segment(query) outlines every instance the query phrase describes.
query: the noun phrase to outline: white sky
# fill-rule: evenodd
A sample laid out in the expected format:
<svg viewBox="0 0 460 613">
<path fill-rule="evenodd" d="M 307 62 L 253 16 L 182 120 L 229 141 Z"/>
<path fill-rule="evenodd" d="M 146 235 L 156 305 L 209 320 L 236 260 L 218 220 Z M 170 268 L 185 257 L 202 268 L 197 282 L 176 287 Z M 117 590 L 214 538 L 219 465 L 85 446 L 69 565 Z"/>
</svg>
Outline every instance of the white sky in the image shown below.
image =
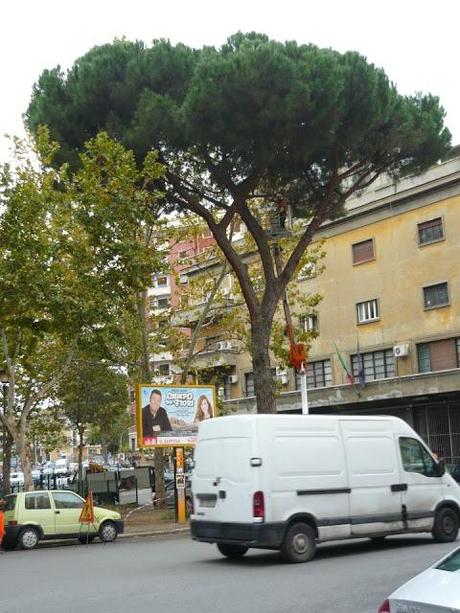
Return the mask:
<svg viewBox="0 0 460 613">
<path fill-rule="evenodd" d="M 33 85 L 43 69 L 60 65 L 65 69 L 92 47 L 123 36 L 131 40 L 138 39 L 149 43 L 155 38 L 169 38 L 173 43 L 180 42 L 197 47 L 222 44 L 229 35 L 239 30 L 263 32 L 280 41 L 295 40 L 302 44 L 310 42 L 342 51 L 354 49 L 385 70 L 401 93 L 430 92 L 439 96 L 447 114 L 446 123 L 453 135 L 453 144 L 460 144 L 460 91 L 459 68 L 460 0 L 286 0 L 157 0 L 78 0 L 3 0 L 0 5 L 0 76 L 3 92 L 0 101 L 0 163 L 7 159 L 8 143 L 3 137 L 5 133 L 23 135 L 21 114 L 27 109 Z"/>
</svg>

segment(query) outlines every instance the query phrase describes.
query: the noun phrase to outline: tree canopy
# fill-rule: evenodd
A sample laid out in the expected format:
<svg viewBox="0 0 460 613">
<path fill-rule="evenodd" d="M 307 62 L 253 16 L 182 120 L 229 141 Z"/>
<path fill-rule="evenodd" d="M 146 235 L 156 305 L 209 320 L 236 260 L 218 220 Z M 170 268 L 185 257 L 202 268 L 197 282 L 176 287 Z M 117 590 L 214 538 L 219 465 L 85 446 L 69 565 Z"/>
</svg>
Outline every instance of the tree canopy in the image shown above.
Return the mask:
<svg viewBox="0 0 460 613">
<path fill-rule="evenodd" d="M 238 279 L 249 312 L 252 336 L 255 385 L 260 411 L 275 411 L 268 347 L 274 312 L 316 231 L 323 221 L 341 214 L 347 197 L 371 184 L 380 174 L 419 173 L 447 154 L 451 142 L 438 98 L 432 95 L 401 96 L 381 68 L 377 68 L 357 52 L 340 52 L 292 42 L 280 43 L 258 33 L 236 33 L 220 48 L 207 47 L 197 50 L 163 40 L 155 41 L 151 47 L 122 40 L 92 49 L 65 74 L 58 68 L 44 72 L 35 86 L 27 115 L 28 125 L 34 132 L 41 123 L 49 124 L 52 136 L 63 144 L 62 155 L 75 166 L 82 143 L 99 130 L 105 130 L 135 152 L 139 164 L 153 148 L 166 168 L 161 184 L 166 204 L 199 215 L 208 225 Z M 294 247 L 283 255 L 282 270 L 277 270 L 272 241 L 255 212 L 261 205 L 272 209 L 279 194 L 305 223 Z M 244 223 L 259 251 L 266 285 L 260 296 L 229 236 L 230 223 L 237 215 Z"/>
</svg>

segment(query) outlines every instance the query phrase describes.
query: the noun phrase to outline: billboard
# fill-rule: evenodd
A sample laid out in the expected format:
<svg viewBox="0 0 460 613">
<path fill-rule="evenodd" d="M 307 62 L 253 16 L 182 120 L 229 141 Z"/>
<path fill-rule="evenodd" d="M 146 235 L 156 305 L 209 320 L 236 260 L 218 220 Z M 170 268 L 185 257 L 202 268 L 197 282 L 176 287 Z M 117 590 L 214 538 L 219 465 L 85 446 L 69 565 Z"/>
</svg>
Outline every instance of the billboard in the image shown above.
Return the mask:
<svg viewBox="0 0 460 613">
<path fill-rule="evenodd" d="M 201 420 L 214 417 L 216 413 L 216 401 L 215 386 L 209 385 L 142 385 L 137 385 L 137 430 L 139 447 L 195 446 L 198 426 Z"/>
</svg>

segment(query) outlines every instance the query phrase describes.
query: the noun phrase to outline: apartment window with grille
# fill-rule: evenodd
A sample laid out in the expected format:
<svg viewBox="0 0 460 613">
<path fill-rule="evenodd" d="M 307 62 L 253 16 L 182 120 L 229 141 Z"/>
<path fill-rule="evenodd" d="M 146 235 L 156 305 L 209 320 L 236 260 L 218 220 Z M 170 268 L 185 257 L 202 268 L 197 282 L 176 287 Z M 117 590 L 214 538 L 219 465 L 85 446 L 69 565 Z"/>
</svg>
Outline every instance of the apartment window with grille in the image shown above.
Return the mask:
<svg viewBox="0 0 460 613">
<path fill-rule="evenodd" d="M 307 315 L 309 316 L 305 316 L 301 317 L 300 322 L 301 328 L 303 332 L 319 331 L 318 330 L 318 316 L 316 315 Z"/>
<path fill-rule="evenodd" d="M 352 245 L 352 260 L 354 265 L 359 264 L 370 261 L 375 259 L 374 240 L 372 239 L 367 239 L 367 240 L 356 243 Z"/>
<path fill-rule="evenodd" d="M 447 281 L 429 286 L 423 288 L 424 308 L 428 309 L 441 307 L 449 305 L 449 300 L 448 285 Z"/>
<path fill-rule="evenodd" d="M 248 396 L 254 396 L 255 394 L 254 379 L 254 375 L 251 371 L 251 373 L 245 373 L 245 395 Z"/>
<path fill-rule="evenodd" d="M 363 368 L 365 381 L 369 381 L 386 378 L 393 377 L 395 376 L 395 360 L 392 349 L 363 353 L 360 355 L 361 359 L 361 364 Z M 360 367 L 357 354 L 351 356 L 351 362 L 353 374 L 357 379 L 360 369 Z"/>
<path fill-rule="evenodd" d="M 317 388 L 326 387 L 332 385 L 332 372 L 330 359 L 313 362 L 307 364 L 307 388 Z M 301 376 L 296 370 L 295 381 L 296 389 L 300 389 L 301 385 Z"/>
<path fill-rule="evenodd" d="M 357 321 L 359 324 L 374 321 L 379 319 L 378 300 L 376 299 L 371 300 L 359 303 L 356 305 L 357 313 Z"/>
<path fill-rule="evenodd" d="M 169 298 L 157 298 L 156 305 L 157 308 L 168 308 L 170 304 L 170 302 Z"/>
<path fill-rule="evenodd" d="M 417 345 L 419 373 L 446 370 L 460 368 L 460 338 L 453 339 L 445 339 Z"/>
<path fill-rule="evenodd" d="M 441 217 L 418 224 L 418 242 L 420 246 L 431 243 L 436 242 L 444 238 L 443 222 Z"/>
<path fill-rule="evenodd" d="M 157 287 L 166 287 L 168 284 L 168 280 L 167 276 L 161 276 L 157 278 L 156 283 Z"/>
<path fill-rule="evenodd" d="M 170 373 L 170 365 L 167 363 L 163 364 L 159 364 L 158 368 L 159 374 L 160 376 L 169 377 Z"/>
</svg>

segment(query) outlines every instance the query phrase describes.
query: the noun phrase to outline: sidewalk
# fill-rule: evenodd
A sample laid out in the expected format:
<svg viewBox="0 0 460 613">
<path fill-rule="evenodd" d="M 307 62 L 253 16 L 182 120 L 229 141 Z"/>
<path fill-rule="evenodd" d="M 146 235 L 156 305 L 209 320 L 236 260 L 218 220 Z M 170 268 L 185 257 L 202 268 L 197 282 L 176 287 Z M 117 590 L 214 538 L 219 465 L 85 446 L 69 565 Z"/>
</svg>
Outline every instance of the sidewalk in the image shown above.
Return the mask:
<svg viewBox="0 0 460 613">
<path fill-rule="evenodd" d="M 164 511 L 158 510 L 153 510 L 151 506 L 134 509 L 122 514 L 124 521 L 124 533 L 119 536 L 119 538 L 125 538 L 143 536 L 151 536 L 173 534 L 187 534 L 190 530 L 189 522 L 182 524 L 174 522 L 174 512 L 169 510 Z"/>
</svg>

